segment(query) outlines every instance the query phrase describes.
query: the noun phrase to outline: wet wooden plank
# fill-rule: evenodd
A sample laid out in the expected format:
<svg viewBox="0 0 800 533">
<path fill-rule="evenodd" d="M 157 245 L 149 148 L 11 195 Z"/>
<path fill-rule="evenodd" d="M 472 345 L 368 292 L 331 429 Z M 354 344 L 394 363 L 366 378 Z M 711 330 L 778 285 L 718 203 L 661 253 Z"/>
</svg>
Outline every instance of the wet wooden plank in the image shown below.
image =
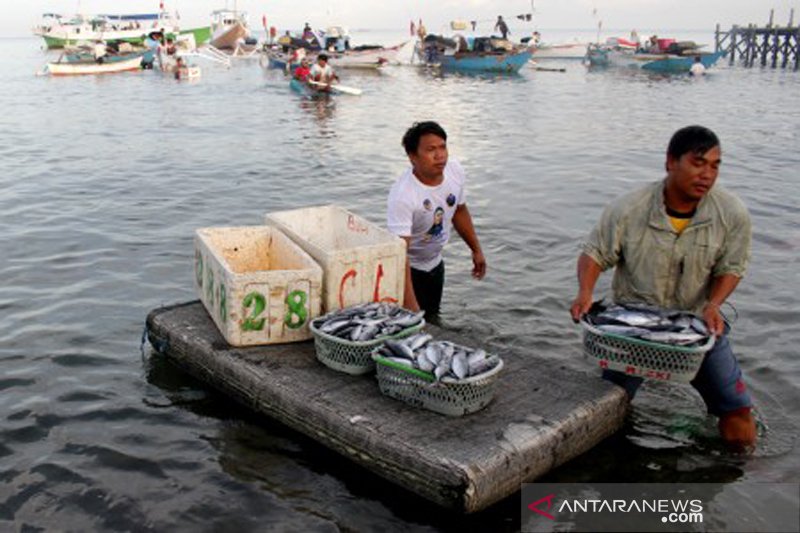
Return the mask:
<svg viewBox="0 0 800 533">
<path fill-rule="evenodd" d="M 380 394 L 374 375 L 352 376 L 330 370 L 315 359 L 313 342 L 234 349 L 225 342 L 199 301 L 153 310 L 147 318 L 148 335 L 153 346 L 191 374 L 253 409 L 276 419 L 384 477 L 437 504 L 467 513 L 478 511 L 520 490 L 520 484 L 532 481 L 570 459 L 585 452 L 621 427 L 628 405 L 624 392 L 589 374 L 582 375 L 559 368 L 529 352 L 513 351 L 499 353 L 505 362 L 494 401 L 483 410 L 463 417 L 450 417 L 418 409 Z M 436 337 L 472 346 L 481 346 L 477 340 L 430 326 L 426 329 Z"/>
</svg>

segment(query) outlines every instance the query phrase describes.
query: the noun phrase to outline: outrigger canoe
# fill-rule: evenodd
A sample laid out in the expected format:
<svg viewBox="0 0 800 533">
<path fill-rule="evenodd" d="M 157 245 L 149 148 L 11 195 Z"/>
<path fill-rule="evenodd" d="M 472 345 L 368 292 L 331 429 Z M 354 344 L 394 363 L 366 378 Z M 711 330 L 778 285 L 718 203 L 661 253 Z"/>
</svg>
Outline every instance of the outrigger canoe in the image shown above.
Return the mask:
<svg viewBox="0 0 800 533">
<path fill-rule="evenodd" d="M 47 64 L 46 71 L 50 74 L 55 76 L 68 75 L 88 75 L 112 73 L 137 70 L 141 69 L 142 58 L 142 54 L 138 54 L 128 59 L 98 63 L 94 61 L 80 62 L 51 62 Z"/>
</svg>

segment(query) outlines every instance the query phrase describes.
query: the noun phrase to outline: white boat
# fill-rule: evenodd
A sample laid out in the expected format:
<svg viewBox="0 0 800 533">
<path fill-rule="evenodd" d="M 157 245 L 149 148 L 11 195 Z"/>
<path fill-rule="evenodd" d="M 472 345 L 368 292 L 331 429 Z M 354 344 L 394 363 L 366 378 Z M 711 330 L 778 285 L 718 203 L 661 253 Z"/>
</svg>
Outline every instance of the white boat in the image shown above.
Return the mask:
<svg viewBox="0 0 800 533">
<path fill-rule="evenodd" d="M 235 8 L 232 10 L 225 9 L 212 12 L 211 37 L 210 44 L 215 48 L 223 50 L 241 51 L 251 37 L 251 33 L 248 25 L 246 12 L 241 12 Z"/>
<path fill-rule="evenodd" d="M 120 15 L 97 15 L 93 16 L 77 15 L 70 17 L 63 17 L 57 14 L 48 13 L 43 15 L 43 23 L 33 29 L 33 34 L 42 37 L 45 41 L 47 48 L 54 49 L 76 44 L 81 41 L 127 42 L 139 45 L 143 44 L 149 33 L 156 31 L 169 35 L 180 33 L 177 21 L 166 11 L 152 14 Z"/>
<path fill-rule="evenodd" d="M 46 72 L 54 76 L 77 75 L 88 75 L 112 73 L 137 70 L 141 70 L 142 54 L 135 54 L 131 58 L 115 61 L 99 63 L 95 61 L 86 61 L 70 62 L 63 61 L 47 63 Z"/>
<path fill-rule="evenodd" d="M 589 43 L 585 42 L 573 41 L 574 42 L 556 43 L 554 44 L 540 43 L 531 47 L 533 54 L 532 60 L 547 59 L 581 59 L 585 57 Z"/>
<path fill-rule="evenodd" d="M 402 43 L 392 47 L 366 47 L 359 49 L 349 50 L 343 53 L 329 52 L 329 60 L 331 65 L 335 68 L 357 68 L 368 69 L 379 68 L 386 64 L 393 64 L 397 63 L 397 57 L 399 52 L 406 43 Z"/>
</svg>

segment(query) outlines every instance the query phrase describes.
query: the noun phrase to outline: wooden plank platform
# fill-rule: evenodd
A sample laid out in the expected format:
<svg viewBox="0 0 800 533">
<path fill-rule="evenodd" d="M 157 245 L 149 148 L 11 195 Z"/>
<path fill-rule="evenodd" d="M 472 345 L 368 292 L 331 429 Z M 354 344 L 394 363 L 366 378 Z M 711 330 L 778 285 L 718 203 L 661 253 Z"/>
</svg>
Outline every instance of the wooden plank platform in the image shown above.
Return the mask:
<svg viewBox="0 0 800 533">
<path fill-rule="evenodd" d="M 153 310 L 146 319 L 151 344 L 185 370 L 251 408 L 276 419 L 380 475 L 437 504 L 466 513 L 478 511 L 518 491 L 523 483 L 529 482 L 570 459 L 585 452 L 621 427 L 629 403 L 622 389 L 603 382 L 597 375 L 569 372 L 532 354 L 512 351 L 498 353 L 505 361 L 494 401 L 482 411 L 462 417 L 450 417 L 418 409 L 380 394 L 374 375 L 352 376 L 330 370 L 316 360 L 313 342 L 234 349 L 226 343 L 199 301 Z M 428 325 L 427 330 L 437 338 L 480 347 L 480 341 Z"/>
</svg>

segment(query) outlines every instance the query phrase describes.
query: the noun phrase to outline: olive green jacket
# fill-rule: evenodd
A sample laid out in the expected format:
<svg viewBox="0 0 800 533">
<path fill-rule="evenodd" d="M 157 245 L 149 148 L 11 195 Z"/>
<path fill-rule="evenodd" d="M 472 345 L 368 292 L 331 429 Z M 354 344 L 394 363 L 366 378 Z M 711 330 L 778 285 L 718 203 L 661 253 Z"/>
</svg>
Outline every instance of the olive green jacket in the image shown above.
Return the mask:
<svg viewBox="0 0 800 533">
<path fill-rule="evenodd" d="M 667 216 L 663 198 L 664 180 L 618 198 L 605 209 L 599 222 L 583 245 L 583 252 L 592 258 L 603 270 L 616 267 L 612 285 L 615 302 L 643 302 L 666 308 L 701 312 L 710 292 L 711 281 L 714 277 L 730 274 L 740 277 L 744 275 L 750 258 L 751 222 L 747 209 L 737 197 L 718 186 L 714 186 L 701 201 L 691 222 L 680 235 L 673 228 Z"/>
</svg>

